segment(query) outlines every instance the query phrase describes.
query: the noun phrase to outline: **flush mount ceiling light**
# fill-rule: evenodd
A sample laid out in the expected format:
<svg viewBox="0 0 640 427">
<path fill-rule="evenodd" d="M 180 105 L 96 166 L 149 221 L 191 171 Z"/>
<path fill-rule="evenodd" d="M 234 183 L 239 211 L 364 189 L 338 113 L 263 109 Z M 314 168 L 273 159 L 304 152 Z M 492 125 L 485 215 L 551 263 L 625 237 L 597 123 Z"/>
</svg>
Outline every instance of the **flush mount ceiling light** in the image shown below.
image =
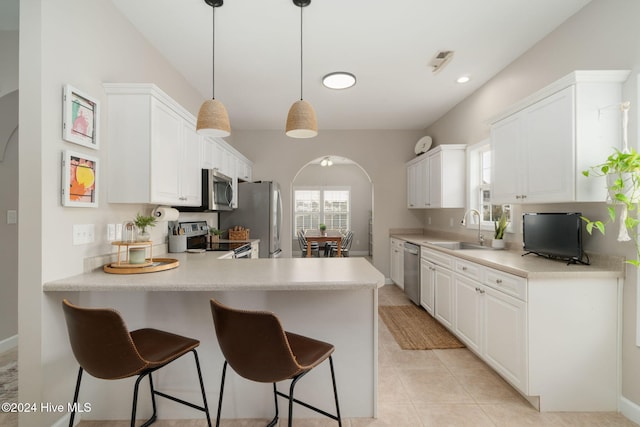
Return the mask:
<svg viewBox="0 0 640 427">
<path fill-rule="evenodd" d="M 311 104 L 303 99 L 303 25 L 302 14 L 303 8 L 310 4 L 312 0 L 293 0 L 294 5 L 300 7 L 300 100 L 295 102 L 291 107 L 288 113 L 285 132 L 287 136 L 295 138 L 309 138 L 314 137 L 318 134 L 317 127 L 317 121 L 315 112 Z"/>
<path fill-rule="evenodd" d="M 328 157 L 324 157 L 320 163 L 320 165 L 323 167 L 331 166 L 333 165 L 333 161 Z"/>
<path fill-rule="evenodd" d="M 470 77 L 468 76 L 460 76 L 456 81 L 457 83 L 462 84 L 466 83 L 470 81 Z"/>
<path fill-rule="evenodd" d="M 225 137 L 230 135 L 230 126 L 228 114 L 224 105 L 219 101 L 215 99 L 215 9 L 223 5 L 223 0 L 204 0 L 206 4 L 212 7 L 212 19 L 213 23 L 212 30 L 213 35 L 212 39 L 213 43 L 212 54 L 212 99 L 204 102 L 201 107 L 198 114 L 196 127 L 197 133 L 205 136 L 218 137 Z"/>
<path fill-rule="evenodd" d="M 356 81 L 356 77 L 352 74 L 347 72 L 334 72 L 324 76 L 322 80 L 323 85 L 328 88 L 333 89 L 346 89 L 351 87 L 355 85 Z"/>
</svg>

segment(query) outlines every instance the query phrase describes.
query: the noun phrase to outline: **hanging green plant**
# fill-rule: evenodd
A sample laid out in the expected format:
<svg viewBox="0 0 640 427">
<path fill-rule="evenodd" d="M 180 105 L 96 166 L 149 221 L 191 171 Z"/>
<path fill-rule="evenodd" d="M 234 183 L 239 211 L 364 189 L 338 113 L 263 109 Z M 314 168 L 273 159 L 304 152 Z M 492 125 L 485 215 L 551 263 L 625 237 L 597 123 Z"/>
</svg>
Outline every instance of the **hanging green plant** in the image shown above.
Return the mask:
<svg viewBox="0 0 640 427">
<path fill-rule="evenodd" d="M 640 246 L 637 229 L 640 222 L 637 218 L 638 206 L 640 199 L 640 155 L 632 148 L 628 148 L 627 139 L 628 111 L 630 106 L 629 102 L 623 102 L 620 107 L 623 114 L 623 150 L 616 150 L 605 161 L 582 172 L 585 177 L 593 176 L 606 178 L 608 194 L 607 198 L 608 206 L 608 219 L 604 222 L 599 220 L 592 221 L 583 216 L 582 218 L 586 224 L 586 231 L 591 235 L 594 228 L 604 235 L 606 230 L 606 226 L 616 222 L 618 207 L 620 212 L 618 241 L 633 241 L 636 251 L 636 259 L 625 261 L 637 267 L 640 266 Z"/>
</svg>

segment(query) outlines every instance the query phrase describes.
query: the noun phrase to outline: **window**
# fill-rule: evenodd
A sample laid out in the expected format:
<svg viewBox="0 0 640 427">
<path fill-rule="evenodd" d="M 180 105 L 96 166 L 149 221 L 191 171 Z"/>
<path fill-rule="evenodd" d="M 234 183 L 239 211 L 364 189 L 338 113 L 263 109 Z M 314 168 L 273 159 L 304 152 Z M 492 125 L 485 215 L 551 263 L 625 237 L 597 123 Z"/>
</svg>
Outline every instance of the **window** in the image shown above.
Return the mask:
<svg viewBox="0 0 640 427">
<path fill-rule="evenodd" d="M 486 229 L 494 230 L 494 221 L 498 220 L 504 211 L 510 224 L 507 230 L 511 232 L 511 205 L 494 205 L 491 201 L 491 175 L 492 159 L 489 141 L 485 141 L 469 148 L 469 161 L 470 193 L 469 208 L 476 209 L 481 213 L 481 228 Z"/>
<path fill-rule="evenodd" d="M 349 230 L 350 226 L 350 188 L 322 187 L 315 187 L 311 188 L 294 188 L 294 238 L 299 230 L 310 229 L 317 229 L 322 222 L 329 229 Z"/>
</svg>

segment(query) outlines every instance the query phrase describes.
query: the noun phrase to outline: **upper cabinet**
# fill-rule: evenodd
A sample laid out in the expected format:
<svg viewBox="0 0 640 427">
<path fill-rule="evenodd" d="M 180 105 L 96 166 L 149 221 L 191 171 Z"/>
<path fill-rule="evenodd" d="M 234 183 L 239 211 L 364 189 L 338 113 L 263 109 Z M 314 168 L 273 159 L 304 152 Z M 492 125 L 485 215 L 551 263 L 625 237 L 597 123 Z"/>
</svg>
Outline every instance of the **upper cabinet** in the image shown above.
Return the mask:
<svg viewBox="0 0 640 427">
<path fill-rule="evenodd" d="M 465 193 L 465 154 L 466 146 L 462 144 L 451 144 L 449 145 L 441 145 L 410 161 L 406 164 L 407 176 L 407 207 L 412 209 L 441 208 L 463 208 Z"/>
<path fill-rule="evenodd" d="M 195 132 L 195 118 L 153 84 L 104 84 L 107 95 L 109 152 L 108 181 L 108 200 L 112 203 L 134 203 L 161 204 L 181 206 L 201 206 L 201 150 L 202 138 Z"/>
<path fill-rule="evenodd" d="M 581 172 L 600 163 L 616 148 L 620 148 L 621 115 L 618 107 L 622 100 L 621 84 L 627 79 L 630 71 L 576 71 L 516 104 L 499 116 L 491 120 L 492 174 L 492 203 L 542 203 L 604 201 L 606 194 L 605 184 L 597 178 L 585 178 Z"/>
</svg>

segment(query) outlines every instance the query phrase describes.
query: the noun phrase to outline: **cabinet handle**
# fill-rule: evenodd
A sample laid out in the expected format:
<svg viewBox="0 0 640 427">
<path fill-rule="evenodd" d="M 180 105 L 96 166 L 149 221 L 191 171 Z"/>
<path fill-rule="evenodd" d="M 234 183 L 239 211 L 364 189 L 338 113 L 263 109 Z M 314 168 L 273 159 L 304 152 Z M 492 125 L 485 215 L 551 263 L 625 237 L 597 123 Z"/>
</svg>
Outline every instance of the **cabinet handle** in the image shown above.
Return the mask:
<svg viewBox="0 0 640 427">
<path fill-rule="evenodd" d="M 524 199 L 528 196 L 525 195 L 522 195 L 521 198 Z"/>
<path fill-rule="evenodd" d="M 502 280 L 501 279 L 497 279 L 495 280 L 496 284 L 502 284 Z"/>
<path fill-rule="evenodd" d="M 461 269 L 464 271 L 467 271 L 467 267 L 465 266 L 464 265 Z"/>
<path fill-rule="evenodd" d="M 479 291 L 480 294 L 484 294 L 485 292 L 485 290 L 481 289 Z"/>
</svg>

